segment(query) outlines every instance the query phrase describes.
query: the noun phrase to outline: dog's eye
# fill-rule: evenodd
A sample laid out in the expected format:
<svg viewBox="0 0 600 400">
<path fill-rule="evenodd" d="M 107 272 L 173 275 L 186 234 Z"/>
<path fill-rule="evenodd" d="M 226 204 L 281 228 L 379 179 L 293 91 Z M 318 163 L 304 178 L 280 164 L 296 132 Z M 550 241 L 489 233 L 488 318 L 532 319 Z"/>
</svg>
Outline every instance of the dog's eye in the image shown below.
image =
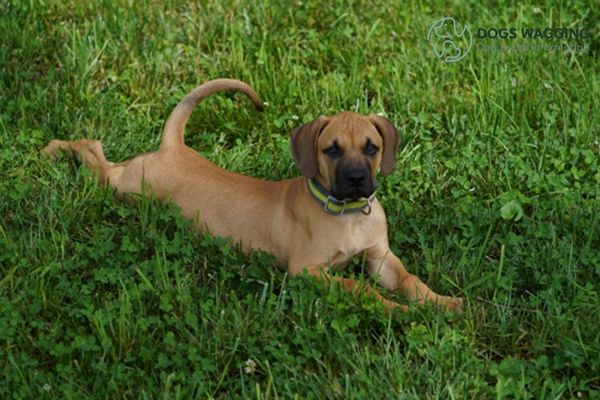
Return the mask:
<svg viewBox="0 0 600 400">
<path fill-rule="evenodd" d="M 336 158 L 341 156 L 342 155 L 342 151 L 341 150 L 337 144 L 335 144 L 324 150 L 324 152 L 325 154 L 332 158 Z"/>
<path fill-rule="evenodd" d="M 364 153 L 367 155 L 372 156 L 376 154 L 377 154 L 378 150 L 379 150 L 378 147 L 369 142 L 365 147 L 364 149 Z"/>
</svg>

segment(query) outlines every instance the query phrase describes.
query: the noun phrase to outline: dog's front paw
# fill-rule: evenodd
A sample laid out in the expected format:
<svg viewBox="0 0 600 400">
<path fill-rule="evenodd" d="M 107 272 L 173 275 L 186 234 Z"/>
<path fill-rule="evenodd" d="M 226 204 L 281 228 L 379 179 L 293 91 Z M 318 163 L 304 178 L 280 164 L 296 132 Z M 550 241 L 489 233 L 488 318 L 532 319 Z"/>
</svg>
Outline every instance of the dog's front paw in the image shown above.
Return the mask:
<svg viewBox="0 0 600 400">
<path fill-rule="evenodd" d="M 401 312 L 404 313 L 408 312 L 409 310 L 408 306 L 391 301 L 387 301 L 387 304 L 383 304 L 385 305 L 387 311 L 396 310 Z"/>
<path fill-rule="evenodd" d="M 438 304 L 442 306 L 448 311 L 454 312 L 457 313 L 462 313 L 463 311 L 463 302 L 464 302 L 462 298 L 455 297 L 451 297 L 443 296 L 438 303 Z"/>
</svg>

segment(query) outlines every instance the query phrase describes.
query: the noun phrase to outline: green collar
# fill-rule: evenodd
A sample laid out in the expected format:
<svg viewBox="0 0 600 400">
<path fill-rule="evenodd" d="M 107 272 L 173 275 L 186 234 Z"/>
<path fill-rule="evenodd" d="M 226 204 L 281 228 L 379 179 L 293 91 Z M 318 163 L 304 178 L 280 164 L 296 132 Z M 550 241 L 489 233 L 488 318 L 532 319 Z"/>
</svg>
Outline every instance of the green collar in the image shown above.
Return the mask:
<svg viewBox="0 0 600 400">
<path fill-rule="evenodd" d="M 356 212 L 360 211 L 367 216 L 371 211 L 371 204 L 375 197 L 374 192 L 367 200 L 357 200 L 353 201 L 339 200 L 334 197 L 314 179 L 306 179 L 308 190 L 318 203 L 323 206 L 324 211 L 333 215 L 342 215 L 346 213 Z"/>
</svg>

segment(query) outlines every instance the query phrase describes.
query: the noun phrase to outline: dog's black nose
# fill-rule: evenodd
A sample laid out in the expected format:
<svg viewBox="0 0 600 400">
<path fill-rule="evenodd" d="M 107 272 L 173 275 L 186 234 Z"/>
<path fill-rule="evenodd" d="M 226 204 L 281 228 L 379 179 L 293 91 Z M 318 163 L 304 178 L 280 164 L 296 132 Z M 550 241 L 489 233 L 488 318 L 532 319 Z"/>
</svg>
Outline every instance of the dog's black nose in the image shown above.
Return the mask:
<svg viewBox="0 0 600 400">
<path fill-rule="evenodd" d="M 362 169 L 354 169 L 347 171 L 345 175 L 347 181 L 350 187 L 359 187 L 363 185 L 364 184 L 367 177 L 367 173 L 366 170 Z"/>
</svg>

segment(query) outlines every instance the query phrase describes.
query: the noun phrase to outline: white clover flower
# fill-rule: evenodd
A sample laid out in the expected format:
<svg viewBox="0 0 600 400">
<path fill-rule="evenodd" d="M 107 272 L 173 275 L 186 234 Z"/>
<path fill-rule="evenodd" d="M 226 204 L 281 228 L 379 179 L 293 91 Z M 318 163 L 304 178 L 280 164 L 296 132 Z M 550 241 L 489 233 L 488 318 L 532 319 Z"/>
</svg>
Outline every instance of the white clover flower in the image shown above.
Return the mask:
<svg viewBox="0 0 600 400">
<path fill-rule="evenodd" d="M 257 368 L 257 364 L 251 359 L 248 359 L 245 364 L 244 371 L 245 373 L 249 374 L 253 374 L 255 373 Z"/>
</svg>

